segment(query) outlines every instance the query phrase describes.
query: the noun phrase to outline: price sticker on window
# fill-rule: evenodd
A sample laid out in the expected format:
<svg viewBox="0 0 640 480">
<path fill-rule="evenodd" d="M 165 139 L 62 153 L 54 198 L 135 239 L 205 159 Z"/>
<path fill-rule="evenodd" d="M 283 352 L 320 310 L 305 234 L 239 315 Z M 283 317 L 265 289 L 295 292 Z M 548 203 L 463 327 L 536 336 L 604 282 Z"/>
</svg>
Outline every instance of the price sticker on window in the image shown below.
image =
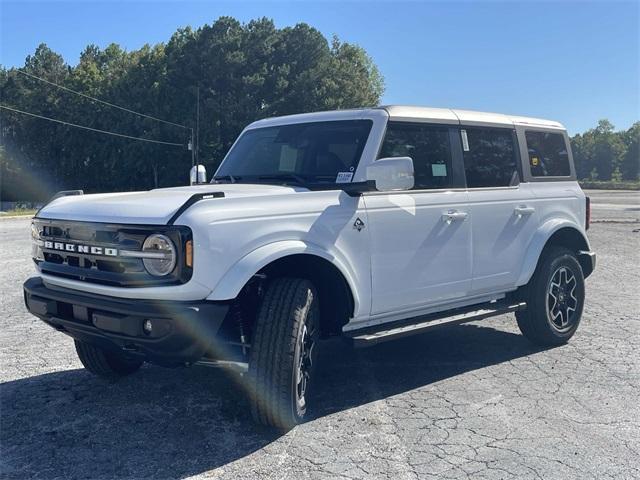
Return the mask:
<svg viewBox="0 0 640 480">
<path fill-rule="evenodd" d="M 435 177 L 446 177 L 447 175 L 447 169 L 446 164 L 433 164 L 431 165 L 432 171 L 432 176 Z"/>
<path fill-rule="evenodd" d="M 353 172 L 338 172 L 335 183 L 350 183 L 352 179 L 353 175 Z"/>
<path fill-rule="evenodd" d="M 297 160 L 298 153 L 296 149 L 292 148 L 287 145 L 283 145 L 281 148 L 279 167 L 279 170 L 283 172 L 295 172 Z"/>
</svg>

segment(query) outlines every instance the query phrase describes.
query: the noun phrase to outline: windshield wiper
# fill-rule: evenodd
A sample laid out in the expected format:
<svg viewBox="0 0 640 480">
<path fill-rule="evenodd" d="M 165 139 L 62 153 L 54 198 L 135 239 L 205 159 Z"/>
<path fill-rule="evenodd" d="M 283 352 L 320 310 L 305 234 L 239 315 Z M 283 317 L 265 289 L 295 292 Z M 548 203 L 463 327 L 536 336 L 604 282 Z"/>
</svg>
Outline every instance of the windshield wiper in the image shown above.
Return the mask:
<svg viewBox="0 0 640 480">
<path fill-rule="evenodd" d="M 259 182 L 268 181 L 275 181 L 285 183 L 292 183 L 301 186 L 307 186 L 309 182 L 304 177 L 294 174 L 267 174 L 265 175 L 248 176 L 224 175 L 216 176 L 212 178 L 212 182 L 219 183 L 237 183 L 241 180 L 244 179 L 243 183 L 251 183 L 254 179 Z M 263 182 L 266 183 L 273 183 L 271 182 Z"/>
<path fill-rule="evenodd" d="M 273 175 L 261 175 L 257 176 L 257 180 L 275 180 L 292 181 L 299 185 L 303 186 L 307 185 L 308 181 L 304 178 L 298 175 L 294 174 L 275 174 Z"/>
<path fill-rule="evenodd" d="M 238 176 L 227 175 L 223 175 L 221 176 L 217 176 L 213 177 L 213 181 L 216 183 L 220 183 L 220 181 L 227 181 L 231 183 L 237 183 L 237 181 L 242 178 Z"/>
</svg>

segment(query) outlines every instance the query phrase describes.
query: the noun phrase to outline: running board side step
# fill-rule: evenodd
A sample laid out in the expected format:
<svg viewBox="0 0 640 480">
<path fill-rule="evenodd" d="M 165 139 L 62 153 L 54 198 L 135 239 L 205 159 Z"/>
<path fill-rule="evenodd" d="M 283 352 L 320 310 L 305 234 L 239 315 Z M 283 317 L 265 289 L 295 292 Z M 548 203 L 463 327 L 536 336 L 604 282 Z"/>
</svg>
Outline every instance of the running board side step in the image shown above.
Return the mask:
<svg viewBox="0 0 640 480">
<path fill-rule="evenodd" d="M 421 333 L 444 326 L 455 325 L 483 319 L 526 309 L 526 302 L 515 303 L 499 302 L 494 302 L 461 309 L 412 318 L 379 326 L 381 329 L 375 330 L 370 327 L 353 331 L 348 333 L 355 347 L 369 347 L 383 342 Z"/>
<path fill-rule="evenodd" d="M 242 374 L 247 373 L 249 368 L 249 364 L 245 362 L 234 361 L 228 360 L 223 360 L 209 359 L 204 357 L 192 364 L 196 365 L 217 368 L 227 369 Z"/>
</svg>

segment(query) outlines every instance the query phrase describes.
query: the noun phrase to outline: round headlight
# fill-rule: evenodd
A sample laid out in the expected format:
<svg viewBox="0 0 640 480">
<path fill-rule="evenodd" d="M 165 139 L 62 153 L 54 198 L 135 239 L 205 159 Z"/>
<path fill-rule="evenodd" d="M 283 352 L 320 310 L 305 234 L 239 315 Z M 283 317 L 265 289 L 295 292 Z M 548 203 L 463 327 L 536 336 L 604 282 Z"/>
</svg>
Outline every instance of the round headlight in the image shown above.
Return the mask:
<svg viewBox="0 0 640 480">
<path fill-rule="evenodd" d="M 164 276 L 169 274 L 174 270 L 176 263 L 176 250 L 172 241 L 166 236 L 159 234 L 154 234 L 146 238 L 143 244 L 143 252 L 145 255 L 143 258 L 143 263 L 147 271 L 154 276 Z"/>
</svg>

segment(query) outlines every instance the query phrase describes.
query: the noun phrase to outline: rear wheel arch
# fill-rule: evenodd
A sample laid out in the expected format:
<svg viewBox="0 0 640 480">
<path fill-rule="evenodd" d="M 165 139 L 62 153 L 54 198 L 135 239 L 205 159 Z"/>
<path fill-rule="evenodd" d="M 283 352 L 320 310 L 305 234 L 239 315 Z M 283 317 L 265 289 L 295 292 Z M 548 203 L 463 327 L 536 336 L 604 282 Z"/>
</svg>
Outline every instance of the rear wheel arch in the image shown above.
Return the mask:
<svg viewBox="0 0 640 480">
<path fill-rule="evenodd" d="M 540 255 L 541 259 L 552 247 L 561 247 L 571 251 L 576 257 L 583 271 L 584 278 L 588 277 L 592 272 L 592 267 L 579 252 L 589 251 L 590 247 L 587 239 L 578 229 L 570 227 L 562 227 L 554 232 L 547 241 Z"/>
<path fill-rule="evenodd" d="M 578 229 L 565 226 L 557 230 L 550 236 L 545 245 L 545 249 L 551 246 L 560 246 L 566 248 L 575 252 L 580 251 L 589 250 L 589 245 L 587 240 L 583 234 Z"/>
<path fill-rule="evenodd" d="M 576 256 L 583 270 L 584 278 L 588 277 L 592 272 L 592 264 L 580 255 L 580 252 L 590 250 L 589 243 L 584 233 L 572 223 L 568 221 L 562 221 L 552 220 L 540 227 L 531 242 L 525 255 L 520 277 L 517 284 L 519 286 L 526 285 L 532 277 L 541 260 L 548 251 L 554 247 L 559 247 L 568 249 Z"/>
</svg>

